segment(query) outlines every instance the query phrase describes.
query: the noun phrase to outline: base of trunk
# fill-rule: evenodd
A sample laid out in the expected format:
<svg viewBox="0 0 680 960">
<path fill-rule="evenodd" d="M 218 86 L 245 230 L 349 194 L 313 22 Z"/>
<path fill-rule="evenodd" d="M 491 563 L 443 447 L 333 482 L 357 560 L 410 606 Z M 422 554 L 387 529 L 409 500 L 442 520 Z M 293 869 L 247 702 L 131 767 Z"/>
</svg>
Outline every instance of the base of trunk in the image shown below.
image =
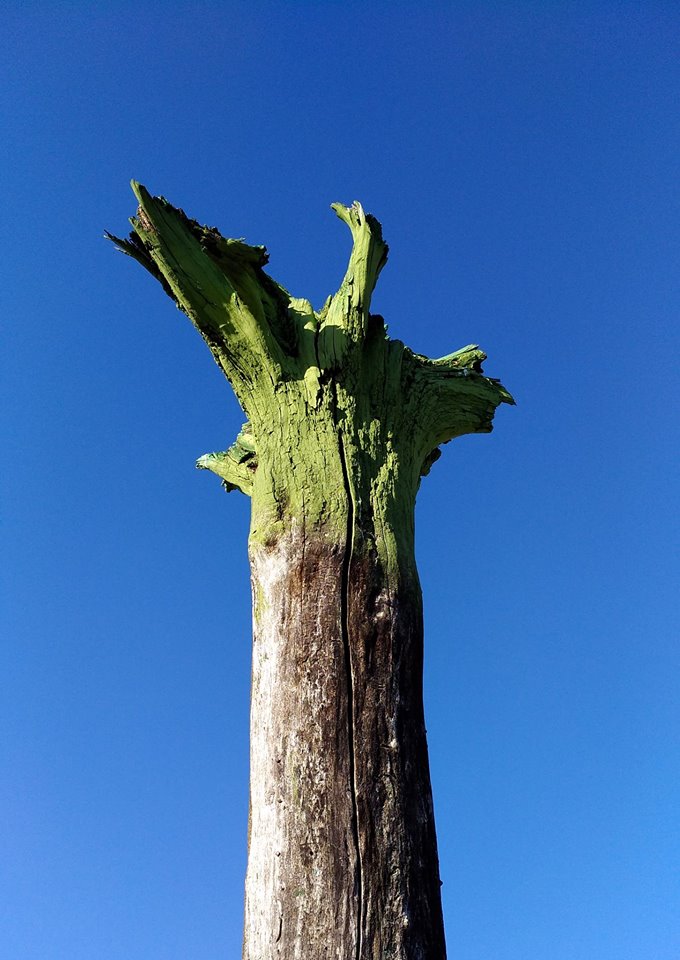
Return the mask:
<svg viewBox="0 0 680 960">
<path fill-rule="evenodd" d="M 420 592 L 415 574 L 390 583 L 374 557 L 350 556 L 347 544 L 327 543 L 321 534 L 306 534 L 300 525 L 270 546 L 251 546 L 254 617 L 253 678 L 251 710 L 251 796 L 244 948 L 244 960 L 443 960 L 445 952 L 434 825 L 422 704 L 422 622 Z"/>
</svg>

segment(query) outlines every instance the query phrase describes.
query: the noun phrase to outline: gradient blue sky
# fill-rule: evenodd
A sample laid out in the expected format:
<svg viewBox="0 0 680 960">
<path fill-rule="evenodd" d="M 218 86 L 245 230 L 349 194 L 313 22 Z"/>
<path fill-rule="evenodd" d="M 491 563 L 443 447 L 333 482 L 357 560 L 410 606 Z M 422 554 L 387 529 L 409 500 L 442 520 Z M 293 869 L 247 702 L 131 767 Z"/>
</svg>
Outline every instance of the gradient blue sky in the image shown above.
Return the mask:
<svg viewBox="0 0 680 960">
<path fill-rule="evenodd" d="M 10 3 L 2 12 L 3 314 L 3 535 L 5 554 L 0 709 L 0 955 L 8 960 L 219 960 L 239 956 L 246 840 L 249 667 L 248 501 L 193 468 L 195 457 L 231 442 L 242 415 L 200 339 L 148 275 L 101 239 L 103 230 L 124 231 L 135 204 L 127 183 L 132 176 L 225 233 L 269 246 L 272 275 L 319 306 L 344 272 L 349 238 L 327 205 L 359 199 L 382 220 L 392 253 L 373 302 L 396 337 L 432 356 L 478 341 L 491 355 L 485 369 L 515 392 L 519 406 L 500 410 L 493 434 L 450 444 L 420 490 L 417 549 L 426 608 L 426 697 L 449 953 L 455 960 L 676 960 L 680 954 L 680 827 L 677 468 L 678 306 L 679 7 L 674 3 Z"/>
</svg>

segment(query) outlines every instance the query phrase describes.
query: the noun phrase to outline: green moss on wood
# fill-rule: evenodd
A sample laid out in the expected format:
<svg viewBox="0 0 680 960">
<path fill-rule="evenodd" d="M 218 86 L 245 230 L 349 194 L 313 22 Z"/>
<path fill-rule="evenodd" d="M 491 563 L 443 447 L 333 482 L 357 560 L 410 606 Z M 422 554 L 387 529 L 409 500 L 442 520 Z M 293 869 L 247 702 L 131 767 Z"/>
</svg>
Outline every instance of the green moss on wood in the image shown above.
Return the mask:
<svg viewBox="0 0 680 960">
<path fill-rule="evenodd" d="M 206 454 L 199 458 L 196 463 L 197 468 L 209 470 L 221 478 L 226 491 L 238 490 L 249 495 L 252 491 L 254 473 L 257 468 L 257 453 L 255 439 L 250 422 L 246 422 L 239 433 L 235 442 L 227 451 Z"/>
<path fill-rule="evenodd" d="M 500 383 L 481 372 L 486 353 L 473 344 L 434 360 L 412 353 L 402 342 L 388 338 L 383 318 L 370 313 L 371 296 L 389 252 L 379 223 L 356 202 L 350 206 L 332 204 L 334 212 L 350 229 L 352 245 L 348 266 L 338 291 L 316 312 L 307 299 L 293 297 L 264 271 L 268 258 L 266 248 L 223 237 L 216 228 L 202 226 L 160 197 L 152 197 L 140 183 L 132 182 L 139 205 L 127 240 L 109 236 L 118 248 L 145 267 L 197 327 L 235 391 L 249 421 L 228 451 L 203 455 L 196 465 L 218 475 L 228 490 L 237 489 L 253 497 L 252 538 L 264 544 L 295 522 L 312 526 L 331 539 L 342 537 L 350 511 L 361 534 L 357 542 L 392 566 L 401 543 L 413 541 L 413 503 L 421 479 L 437 459 L 439 446 L 462 434 L 490 432 L 496 407 L 514 400 Z"/>
</svg>

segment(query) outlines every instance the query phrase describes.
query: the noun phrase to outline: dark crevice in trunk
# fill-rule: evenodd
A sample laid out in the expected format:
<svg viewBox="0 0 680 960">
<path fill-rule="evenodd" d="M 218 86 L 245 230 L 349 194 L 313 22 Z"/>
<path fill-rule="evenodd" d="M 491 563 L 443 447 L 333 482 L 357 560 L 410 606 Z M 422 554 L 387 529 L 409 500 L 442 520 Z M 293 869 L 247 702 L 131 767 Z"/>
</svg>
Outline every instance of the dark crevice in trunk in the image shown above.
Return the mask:
<svg viewBox="0 0 680 960">
<path fill-rule="evenodd" d="M 353 551 L 354 531 L 356 517 L 354 498 L 350 480 L 342 430 L 338 425 L 339 450 L 343 479 L 348 505 L 346 538 L 341 575 L 341 628 L 345 665 L 347 696 L 347 716 L 351 803 L 352 807 L 352 833 L 356 851 L 357 863 L 357 917 L 356 960 L 361 960 L 363 945 L 363 873 L 359 833 L 356 762 L 355 755 L 355 735 L 354 694 L 351 648 L 349 633 L 349 577 Z M 337 412 L 337 396 L 334 385 L 333 394 Z"/>
</svg>

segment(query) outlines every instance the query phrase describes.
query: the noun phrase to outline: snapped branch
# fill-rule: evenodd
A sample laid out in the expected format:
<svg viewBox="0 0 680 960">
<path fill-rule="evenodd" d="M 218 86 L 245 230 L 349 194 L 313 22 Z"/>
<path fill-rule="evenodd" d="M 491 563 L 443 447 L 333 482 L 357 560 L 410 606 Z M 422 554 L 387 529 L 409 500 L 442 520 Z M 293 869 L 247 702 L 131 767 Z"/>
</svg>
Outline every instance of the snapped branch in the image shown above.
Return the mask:
<svg viewBox="0 0 680 960">
<path fill-rule="evenodd" d="M 381 225 L 375 217 L 365 213 L 360 203 L 356 200 L 350 207 L 335 202 L 331 206 L 335 213 L 350 229 L 353 242 L 348 267 L 339 290 L 330 300 L 324 309 L 320 344 L 325 358 L 324 366 L 332 367 L 341 363 L 350 344 L 361 344 L 365 338 L 368 328 L 371 298 L 379 275 L 387 260 L 388 246 L 383 239 Z"/>
<path fill-rule="evenodd" d="M 431 360 L 423 356 L 413 355 L 417 365 L 416 377 L 421 386 L 417 393 L 420 412 L 419 418 L 423 432 L 430 450 L 459 436 L 471 433 L 487 433 L 492 431 L 492 421 L 497 407 L 502 403 L 515 404 L 514 399 L 498 380 L 483 375 L 482 364 L 487 355 L 474 343 L 442 358 Z"/>
<path fill-rule="evenodd" d="M 266 248 L 250 246 L 242 241 L 223 238 L 216 229 L 202 226 L 161 197 L 152 197 L 143 185 L 133 181 L 132 187 L 139 204 L 136 216 L 131 219 L 133 231 L 127 240 L 107 235 L 119 249 L 136 260 L 158 279 L 166 292 L 189 317 L 205 339 L 242 401 L 264 373 L 271 380 L 277 379 L 296 336 L 288 314 L 289 294 L 262 270 L 268 259 Z"/>
<path fill-rule="evenodd" d="M 226 451 L 206 454 L 199 458 L 196 463 L 197 468 L 211 471 L 222 479 L 225 489 L 229 492 L 238 489 L 247 495 L 251 495 L 257 464 L 257 453 L 255 440 L 250 423 L 246 422 L 243 426 L 234 444 Z"/>
</svg>

